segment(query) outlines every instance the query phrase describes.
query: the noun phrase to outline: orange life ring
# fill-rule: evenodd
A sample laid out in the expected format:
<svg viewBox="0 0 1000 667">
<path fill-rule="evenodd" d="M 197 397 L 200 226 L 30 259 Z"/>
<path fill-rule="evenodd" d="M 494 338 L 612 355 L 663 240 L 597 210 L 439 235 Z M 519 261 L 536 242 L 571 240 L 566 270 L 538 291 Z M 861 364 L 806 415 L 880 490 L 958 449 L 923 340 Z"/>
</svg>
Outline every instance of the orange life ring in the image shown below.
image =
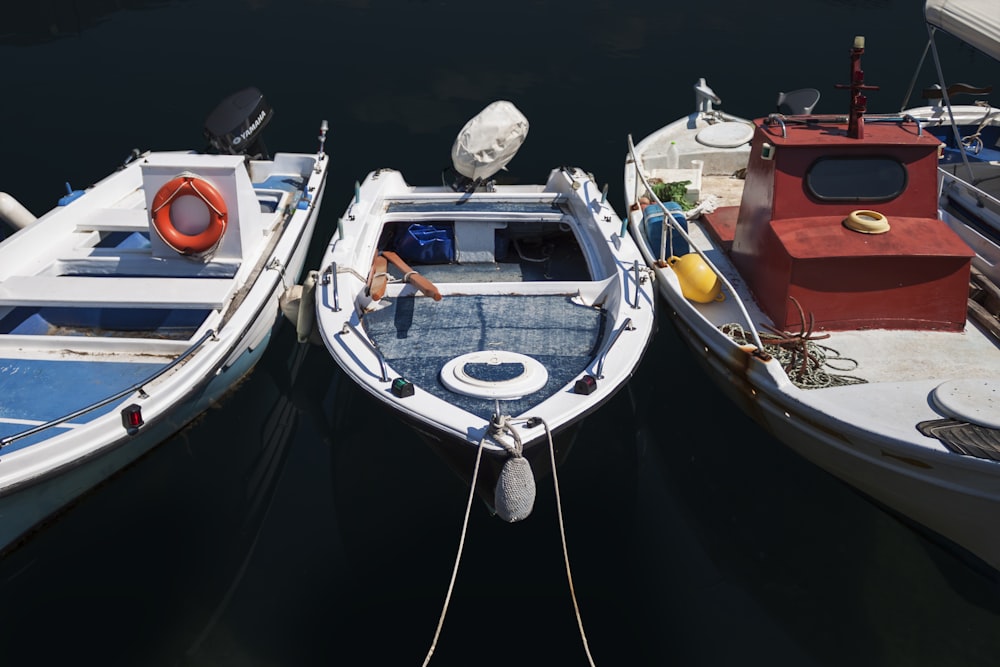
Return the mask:
<svg viewBox="0 0 1000 667">
<path fill-rule="evenodd" d="M 174 178 L 161 187 L 154 197 L 151 210 L 154 228 L 164 242 L 178 253 L 185 255 L 197 255 L 202 254 L 216 247 L 224 234 L 228 223 L 228 214 L 225 202 L 219 191 L 207 181 L 193 174 L 185 173 Z M 175 227 L 170 215 L 172 201 L 184 196 L 196 196 L 205 203 L 209 212 L 209 223 L 202 232 L 192 235 L 182 232 Z"/>
</svg>

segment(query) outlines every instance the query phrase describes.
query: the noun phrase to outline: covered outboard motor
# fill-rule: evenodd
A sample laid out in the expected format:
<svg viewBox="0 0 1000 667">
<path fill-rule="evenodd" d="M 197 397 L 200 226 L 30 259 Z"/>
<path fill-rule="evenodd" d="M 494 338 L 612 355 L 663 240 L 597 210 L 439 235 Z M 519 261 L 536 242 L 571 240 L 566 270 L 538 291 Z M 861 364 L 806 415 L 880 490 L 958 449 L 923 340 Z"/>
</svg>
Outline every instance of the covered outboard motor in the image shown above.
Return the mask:
<svg viewBox="0 0 1000 667">
<path fill-rule="evenodd" d="M 510 102 L 501 100 L 490 104 L 468 122 L 459 133 L 452 148 L 452 158 L 453 168 L 445 170 L 443 177 L 444 183 L 457 191 L 472 191 L 505 167 L 518 151 L 527 136 L 529 126 L 527 118 Z"/>
<path fill-rule="evenodd" d="M 259 90 L 253 87 L 249 87 L 233 94 L 221 102 L 205 121 L 205 135 L 211 147 L 222 154 L 243 155 L 260 159 L 271 159 L 261 135 L 263 129 L 270 121 L 274 112 Z"/>
</svg>

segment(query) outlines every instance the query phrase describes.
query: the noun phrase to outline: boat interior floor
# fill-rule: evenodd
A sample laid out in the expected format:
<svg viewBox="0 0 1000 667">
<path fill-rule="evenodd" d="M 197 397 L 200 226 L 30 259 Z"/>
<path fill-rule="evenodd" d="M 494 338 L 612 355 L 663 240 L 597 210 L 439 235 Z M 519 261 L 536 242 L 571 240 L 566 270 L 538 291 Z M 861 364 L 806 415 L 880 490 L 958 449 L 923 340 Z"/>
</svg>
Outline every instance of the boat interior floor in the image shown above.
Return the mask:
<svg viewBox="0 0 1000 667">
<path fill-rule="evenodd" d="M 407 380 L 419 388 L 486 419 L 493 415 L 496 401 L 490 396 L 460 395 L 446 388 L 440 380 L 441 369 L 452 359 L 471 352 L 494 351 L 527 355 L 541 363 L 547 373 L 547 380 L 542 388 L 522 397 L 501 401 L 502 413 L 514 416 L 520 415 L 586 371 L 600 342 L 605 313 L 604 309 L 581 305 L 569 294 L 519 295 L 463 295 L 451 294 L 439 301 L 420 296 L 401 296 L 388 299 L 381 309 L 365 314 L 362 319 L 363 326 L 388 363 Z"/>
<path fill-rule="evenodd" d="M 0 436 L 7 437 L 27 430 L 33 426 L 54 420 L 93 404 L 107 397 L 110 388 L 127 387 L 141 381 L 160 369 L 165 362 L 96 362 L 92 360 L 2 358 L 0 362 L 0 392 L 5 398 L 0 404 Z M 113 402 L 64 423 L 59 429 L 75 428 L 117 408 Z M 10 442 L 2 451 L 7 454 L 45 439 L 52 434 L 40 433 Z M 49 400 L 39 400 L 37 393 L 23 391 L 24 377 L 30 377 L 38 384 L 45 387 Z"/>
</svg>

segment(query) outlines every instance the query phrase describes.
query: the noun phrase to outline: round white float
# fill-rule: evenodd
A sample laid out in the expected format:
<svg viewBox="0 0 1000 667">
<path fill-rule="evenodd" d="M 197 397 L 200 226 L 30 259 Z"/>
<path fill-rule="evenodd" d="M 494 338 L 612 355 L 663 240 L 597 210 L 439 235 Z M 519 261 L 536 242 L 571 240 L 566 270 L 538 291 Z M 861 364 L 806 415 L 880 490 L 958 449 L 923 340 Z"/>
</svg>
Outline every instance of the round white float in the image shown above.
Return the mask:
<svg viewBox="0 0 1000 667">
<path fill-rule="evenodd" d="M 529 356 L 514 352 L 489 350 L 473 352 L 458 356 L 445 363 L 440 372 L 441 382 L 450 390 L 464 395 L 482 398 L 509 399 L 519 398 L 543 388 L 548 378 L 547 370 L 541 363 Z M 489 365 L 518 364 L 522 366 L 522 372 L 514 377 L 502 380 L 492 381 L 471 376 L 466 370 L 467 364 L 485 364 Z"/>
<path fill-rule="evenodd" d="M 945 381 L 932 391 L 932 400 L 940 410 L 950 417 L 993 429 L 1000 429 L 1000 381 L 994 379 L 976 378 Z"/>
<path fill-rule="evenodd" d="M 747 143 L 753 138 L 754 128 L 749 124 L 736 121 L 728 121 L 711 125 L 699 131 L 696 135 L 696 139 L 699 143 L 716 148 L 735 148 Z"/>
</svg>

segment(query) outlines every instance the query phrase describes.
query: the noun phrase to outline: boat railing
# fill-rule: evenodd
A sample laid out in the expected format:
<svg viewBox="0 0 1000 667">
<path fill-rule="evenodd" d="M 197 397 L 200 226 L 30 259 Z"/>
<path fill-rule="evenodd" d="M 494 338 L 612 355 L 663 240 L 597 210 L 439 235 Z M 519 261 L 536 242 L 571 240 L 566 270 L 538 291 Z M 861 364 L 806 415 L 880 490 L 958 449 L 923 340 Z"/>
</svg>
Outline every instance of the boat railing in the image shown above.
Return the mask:
<svg viewBox="0 0 1000 667">
<path fill-rule="evenodd" d="M 634 297 L 632 307 L 634 309 L 640 309 L 640 300 L 642 276 L 642 271 L 639 260 L 635 260 L 633 264 L 633 270 L 635 286 Z"/>
<path fill-rule="evenodd" d="M 138 391 L 143 397 L 147 396 L 142 387 L 152 382 L 184 361 L 202 346 L 207 341 L 215 338 L 215 331 L 209 328 L 199 339 L 180 355 L 141 381 L 101 400 L 68 414 L 18 433 L 0 439 L 0 449 L 18 440 L 38 433 L 68 421 L 74 419 Z"/>
<path fill-rule="evenodd" d="M 340 333 L 342 335 L 351 332 L 369 349 L 379 362 L 380 368 L 380 378 L 384 383 L 389 381 L 387 368 L 384 356 L 376 346 L 367 336 L 355 326 L 349 322 L 345 322 Z"/>
<path fill-rule="evenodd" d="M 787 137 L 787 125 L 813 124 L 822 122 L 839 123 L 845 123 L 849 120 L 848 116 L 841 114 L 813 114 L 798 116 L 790 116 L 778 113 L 771 113 L 765 120 L 765 126 L 769 128 L 774 125 L 780 126 L 782 139 Z M 912 122 L 916 125 L 917 136 L 922 136 L 922 125 L 919 119 L 910 114 L 865 114 L 861 116 L 865 123 L 903 123 Z"/>
<path fill-rule="evenodd" d="M 337 277 L 337 265 L 334 261 L 322 274 L 321 282 L 323 286 L 332 285 L 333 297 L 333 304 L 331 308 L 335 313 L 341 310 L 339 299 L 339 291 Z"/>
<path fill-rule="evenodd" d="M 600 380 L 604 378 L 603 371 L 604 364 L 607 356 L 616 343 L 618 339 L 625 330 L 635 330 L 631 318 L 626 318 L 621 325 L 615 332 L 612 338 L 602 354 L 601 354 L 596 371 L 596 379 Z"/>
<path fill-rule="evenodd" d="M 968 191 L 969 195 L 975 197 L 981 205 L 989 207 L 1000 212 L 1000 199 L 993 195 L 983 190 L 968 180 L 939 167 L 938 172 L 940 177 L 939 184 L 938 198 L 940 198 L 947 183 L 954 183 Z M 995 220 L 988 216 L 982 216 L 982 220 L 984 224 L 989 226 L 990 230 L 995 234 L 1000 234 L 1000 228 Z"/>
<path fill-rule="evenodd" d="M 321 284 L 325 287 L 332 286 L 333 303 L 329 303 L 329 289 L 322 289 L 324 307 L 325 306 L 335 312 L 341 311 L 337 278 L 338 274 L 338 267 L 336 262 L 332 262 L 323 272 L 320 279 Z M 371 340 L 361 331 L 349 322 L 345 322 L 342 330 L 341 335 L 351 332 L 369 349 L 376 358 L 380 366 L 380 376 L 382 381 L 388 382 L 388 375 L 386 363 L 383 355 Z M 351 271 L 360 281 L 365 279 Z"/>
<path fill-rule="evenodd" d="M 668 223 L 688 243 L 690 248 L 699 255 L 723 284 L 737 306 L 752 335 L 754 343 L 759 351 L 763 352 L 765 348 L 759 336 L 756 325 L 739 295 L 725 275 L 694 242 L 683 227 L 676 221 L 672 215 L 663 215 L 663 237 L 666 237 Z M 659 205 L 664 212 L 668 210 L 653 190 L 641 168 L 639 160 L 636 155 L 632 137 L 630 133 L 627 138 L 630 157 L 637 177 L 633 199 L 637 202 L 640 193 L 639 186 L 640 182 L 654 201 L 654 205 Z M 631 215 L 631 211 L 627 211 L 625 215 Z M 665 260 L 661 255 L 660 260 Z"/>
</svg>

